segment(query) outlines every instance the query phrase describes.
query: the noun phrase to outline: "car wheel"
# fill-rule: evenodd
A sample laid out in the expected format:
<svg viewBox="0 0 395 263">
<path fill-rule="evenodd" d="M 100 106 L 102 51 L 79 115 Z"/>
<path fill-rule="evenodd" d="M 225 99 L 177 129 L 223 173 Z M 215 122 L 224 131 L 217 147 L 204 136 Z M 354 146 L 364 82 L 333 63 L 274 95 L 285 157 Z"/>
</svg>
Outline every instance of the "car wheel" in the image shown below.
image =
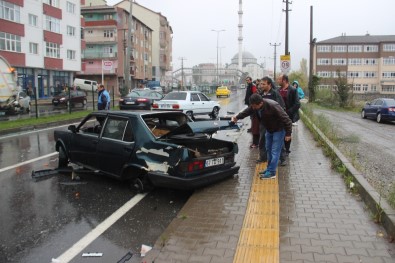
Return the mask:
<svg viewBox="0 0 395 263">
<path fill-rule="evenodd" d="M 210 117 L 213 119 L 217 119 L 219 114 L 219 108 L 218 107 L 214 107 Z"/>
<path fill-rule="evenodd" d="M 363 109 L 361 112 L 361 117 L 364 119 L 368 118 L 366 116 L 366 114 L 364 110 Z"/>
<path fill-rule="evenodd" d="M 192 119 L 193 121 L 194 119 L 193 112 L 192 111 L 188 111 L 187 110 L 186 115 Z"/>
<path fill-rule="evenodd" d="M 383 122 L 382 121 L 382 118 L 381 113 L 378 113 L 376 117 L 376 121 L 379 123 Z"/>
<path fill-rule="evenodd" d="M 58 164 L 58 168 L 62 168 L 67 167 L 68 163 L 68 158 L 66 153 L 63 147 L 61 145 L 59 148 Z"/>
</svg>

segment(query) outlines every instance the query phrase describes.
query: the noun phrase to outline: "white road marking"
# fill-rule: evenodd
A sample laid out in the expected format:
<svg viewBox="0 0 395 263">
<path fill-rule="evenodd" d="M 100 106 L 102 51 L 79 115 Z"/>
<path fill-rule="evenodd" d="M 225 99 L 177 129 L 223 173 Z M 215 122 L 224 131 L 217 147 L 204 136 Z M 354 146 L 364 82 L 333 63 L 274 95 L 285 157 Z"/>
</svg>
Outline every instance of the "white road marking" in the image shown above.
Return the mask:
<svg viewBox="0 0 395 263">
<path fill-rule="evenodd" d="M 142 194 L 138 194 L 131 199 L 111 215 L 101 223 L 94 229 L 92 230 L 86 235 L 82 238 L 70 248 L 57 258 L 56 257 L 55 262 L 65 263 L 69 262 L 92 242 L 124 215 L 140 201 L 148 194 L 146 193 Z"/>
<path fill-rule="evenodd" d="M 3 168 L 0 169 L 0 173 L 11 169 L 17 168 L 17 167 L 25 165 L 45 158 L 51 157 L 58 154 L 58 152 L 54 152 L 43 156 L 42 156 L 26 161 L 19 163 L 18 163 L 14 165 Z"/>
</svg>

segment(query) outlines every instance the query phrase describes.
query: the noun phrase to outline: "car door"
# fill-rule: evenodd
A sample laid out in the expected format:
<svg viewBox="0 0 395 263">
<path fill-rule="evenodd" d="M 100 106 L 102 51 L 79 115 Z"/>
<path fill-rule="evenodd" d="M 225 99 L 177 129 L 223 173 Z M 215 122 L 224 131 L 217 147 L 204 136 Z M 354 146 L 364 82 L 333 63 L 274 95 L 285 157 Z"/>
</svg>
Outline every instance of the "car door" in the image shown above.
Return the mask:
<svg viewBox="0 0 395 263">
<path fill-rule="evenodd" d="M 204 107 L 203 109 L 202 101 L 201 101 L 199 96 L 198 93 L 192 92 L 191 92 L 190 96 L 190 100 L 191 110 L 192 110 L 194 114 L 200 114 L 204 112 Z"/>
<path fill-rule="evenodd" d="M 77 133 L 73 133 L 70 144 L 68 150 L 72 161 L 85 167 L 95 170 L 99 169 L 97 160 L 96 156 L 96 152 L 97 146 L 100 140 L 101 132 L 106 120 L 106 116 L 99 114 L 92 114 L 85 119 L 78 127 Z"/>
<path fill-rule="evenodd" d="M 370 102 L 370 104 L 365 106 L 365 114 L 366 116 L 371 118 L 373 116 L 374 108 L 374 104 L 375 104 L 377 100 L 374 100 Z"/>
<path fill-rule="evenodd" d="M 214 107 L 214 101 L 211 101 L 205 94 L 201 93 L 198 94 L 201 101 L 201 112 L 204 113 L 211 113 Z"/>
<path fill-rule="evenodd" d="M 123 174 L 121 174 L 125 164 L 129 161 L 132 155 L 135 145 L 132 127 L 130 120 L 127 118 L 122 118 L 114 116 L 110 116 L 107 121 L 102 133 L 101 139 L 99 142 L 97 149 L 97 159 L 99 163 L 100 170 L 108 174 L 119 177 Z"/>
</svg>

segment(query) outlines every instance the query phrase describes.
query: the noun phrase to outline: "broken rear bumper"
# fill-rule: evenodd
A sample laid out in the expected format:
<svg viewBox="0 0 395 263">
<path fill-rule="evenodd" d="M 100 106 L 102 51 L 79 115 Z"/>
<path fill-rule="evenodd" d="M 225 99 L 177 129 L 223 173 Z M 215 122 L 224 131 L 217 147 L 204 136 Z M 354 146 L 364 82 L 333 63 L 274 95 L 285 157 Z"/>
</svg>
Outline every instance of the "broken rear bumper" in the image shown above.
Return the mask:
<svg viewBox="0 0 395 263">
<path fill-rule="evenodd" d="M 221 170 L 208 173 L 197 176 L 189 177 L 179 177 L 171 176 L 167 173 L 155 172 L 151 172 L 147 175 L 152 184 L 157 187 L 161 187 L 177 189 L 184 190 L 190 190 L 194 189 L 214 183 L 224 179 L 238 173 L 240 166 L 235 166 L 222 171 Z"/>
</svg>

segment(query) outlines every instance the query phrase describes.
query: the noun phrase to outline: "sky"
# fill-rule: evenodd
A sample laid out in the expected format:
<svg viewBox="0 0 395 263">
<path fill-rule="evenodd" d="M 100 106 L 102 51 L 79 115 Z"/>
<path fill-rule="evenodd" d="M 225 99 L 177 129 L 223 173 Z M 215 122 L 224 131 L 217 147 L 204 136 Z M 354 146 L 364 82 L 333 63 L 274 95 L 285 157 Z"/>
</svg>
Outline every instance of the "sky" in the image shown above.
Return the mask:
<svg viewBox="0 0 395 263">
<path fill-rule="evenodd" d="M 218 38 L 218 52 L 219 62 L 226 63 L 231 63 L 231 58 L 238 53 L 239 19 L 239 0 L 134 0 L 139 4 L 163 15 L 167 18 L 173 30 L 173 71 L 181 68 L 181 58 L 184 58 L 184 67 L 190 67 L 203 63 L 217 63 L 217 36 Z M 300 61 L 304 58 L 309 61 L 310 19 L 310 7 L 313 6 L 313 36 L 318 42 L 345 34 L 350 35 L 395 35 L 395 17 L 394 12 L 395 0 L 292 0 L 289 6 L 289 36 L 288 46 L 291 57 L 291 71 L 300 69 Z M 287 5 L 281 0 L 243 0 L 243 21 L 243 51 L 248 51 L 256 57 L 259 64 L 264 63 L 268 69 L 273 69 L 275 45 L 280 44 L 276 48 L 277 53 L 276 58 L 277 70 L 279 70 L 280 55 L 285 54 L 285 25 L 286 15 L 283 11 Z M 120 2 L 120 0 L 106 0 L 109 6 Z M 219 33 L 211 30 L 226 30 Z"/>
</svg>

